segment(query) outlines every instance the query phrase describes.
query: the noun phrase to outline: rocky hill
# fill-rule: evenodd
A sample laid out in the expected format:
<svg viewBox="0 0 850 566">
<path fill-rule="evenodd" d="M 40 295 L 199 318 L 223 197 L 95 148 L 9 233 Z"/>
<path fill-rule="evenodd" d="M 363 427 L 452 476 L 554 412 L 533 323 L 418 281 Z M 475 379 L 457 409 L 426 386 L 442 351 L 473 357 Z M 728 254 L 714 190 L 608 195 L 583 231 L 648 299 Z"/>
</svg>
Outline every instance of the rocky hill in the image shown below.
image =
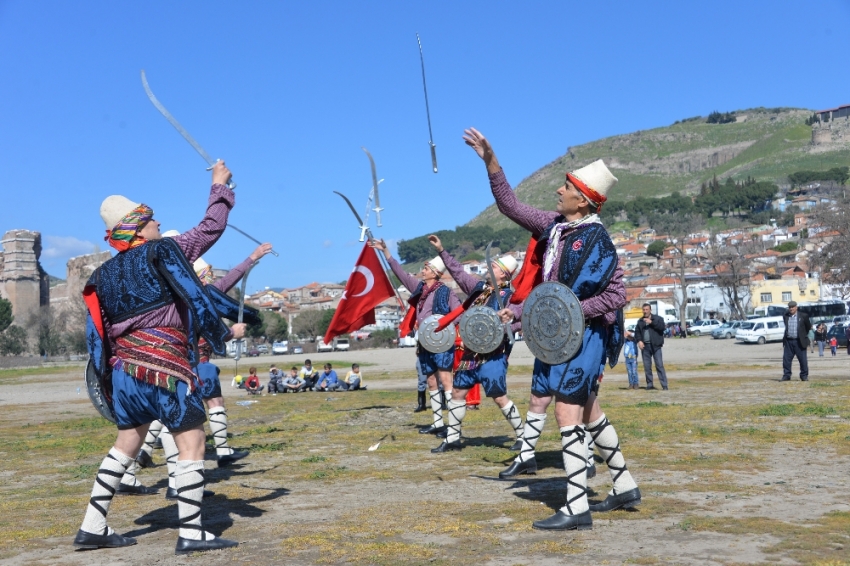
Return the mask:
<svg viewBox="0 0 850 566">
<path fill-rule="evenodd" d="M 701 184 L 716 176 L 721 181 L 729 177 L 739 180 L 747 177 L 774 182 L 781 186 L 788 184 L 787 175 L 800 170 L 824 170 L 850 164 L 850 121 L 841 118 L 823 127 L 807 125 L 806 120 L 814 114 L 811 110 L 783 108 L 768 109 L 758 108 L 733 112 L 734 122 L 708 124 L 705 117 L 688 118 L 669 126 L 607 138 L 570 148 L 569 152 L 535 172 L 516 187 L 518 197 L 524 202 L 547 209 L 552 207 L 552 193 L 563 183 L 565 171 L 576 169 L 602 157 L 620 181 L 608 198 L 612 200 L 625 200 L 640 196 L 665 196 L 674 191 L 689 193 L 698 191 Z M 493 204 L 470 221 L 469 225 L 489 225 L 495 228 L 507 227 L 511 223 L 500 215 Z"/>
</svg>

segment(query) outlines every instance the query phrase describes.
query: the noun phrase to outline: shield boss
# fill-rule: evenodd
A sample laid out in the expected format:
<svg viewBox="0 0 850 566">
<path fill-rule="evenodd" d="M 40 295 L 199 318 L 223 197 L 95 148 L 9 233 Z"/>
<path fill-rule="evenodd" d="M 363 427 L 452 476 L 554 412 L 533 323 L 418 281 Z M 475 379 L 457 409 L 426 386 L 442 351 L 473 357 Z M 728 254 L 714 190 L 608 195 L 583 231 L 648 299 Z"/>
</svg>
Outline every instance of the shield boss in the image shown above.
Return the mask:
<svg viewBox="0 0 850 566">
<path fill-rule="evenodd" d="M 505 334 L 505 329 L 494 309 L 484 306 L 474 306 L 467 310 L 461 318 L 459 328 L 460 335 L 465 347 L 478 354 L 486 354 L 495 350 L 502 344 Z"/>
<path fill-rule="evenodd" d="M 431 315 L 424 320 L 420 326 L 418 332 L 418 339 L 421 345 L 428 351 L 432 353 L 440 353 L 445 352 L 452 348 L 455 340 L 455 332 L 451 325 L 438 332 L 436 330 L 442 315 Z"/>
</svg>

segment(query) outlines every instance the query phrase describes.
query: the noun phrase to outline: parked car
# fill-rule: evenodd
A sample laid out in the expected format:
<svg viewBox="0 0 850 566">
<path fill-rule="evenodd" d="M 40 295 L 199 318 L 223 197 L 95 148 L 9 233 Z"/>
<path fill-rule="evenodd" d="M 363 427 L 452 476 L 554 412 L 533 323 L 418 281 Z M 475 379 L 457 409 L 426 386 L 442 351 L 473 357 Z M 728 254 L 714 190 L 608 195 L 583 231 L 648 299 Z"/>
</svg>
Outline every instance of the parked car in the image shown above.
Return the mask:
<svg viewBox="0 0 850 566">
<path fill-rule="evenodd" d="M 398 348 L 411 347 L 416 347 L 417 341 L 414 336 L 405 336 L 398 339 Z"/>
<path fill-rule="evenodd" d="M 687 328 L 687 333 L 698 337 L 704 334 L 709 334 L 721 325 L 720 321 L 716 319 L 710 319 L 706 320 L 702 320 L 698 323 L 693 324 Z"/>
<path fill-rule="evenodd" d="M 284 354 L 288 354 L 288 341 L 280 341 L 278 342 L 274 342 L 272 348 L 272 353 L 276 355 Z"/>
<path fill-rule="evenodd" d="M 739 329 L 742 323 L 741 321 L 730 321 L 712 330 L 711 334 L 714 339 L 729 339 L 735 337 L 738 329 Z"/>
<path fill-rule="evenodd" d="M 299 345 L 296 345 L 292 347 L 291 352 L 293 354 L 304 354 L 303 347 Z"/>
<path fill-rule="evenodd" d="M 833 336 L 837 338 L 838 346 L 842 348 L 846 348 L 848 341 L 846 335 L 846 325 L 842 324 L 835 324 L 828 330 L 827 335 L 827 344 Z"/>
<path fill-rule="evenodd" d="M 325 343 L 322 336 L 317 336 L 316 339 L 317 348 L 317 352 L 333 352 L 333 345 Z"/>
<path fill-rule="evenodd" d="M 261 354 L 267 354 L 269 353 L 269 349 L 268 345 L 264 344 L 263 344 L 256 346 L 256 348 Z"/>
<path fill-rule="evenodd" d="M 334 351 L 348 351 L 350 348 L 349 340 L 342 338 L 335 338 L 332 344 Z"/>
<path fill-rule="evenodd" d="M 248 357 L 256 357 L 260 356 L 260 352 L 256 347 L 252 347 L 247 350 L 247 351 L 245 355 Z"/>
<path fill-rule="evenodd" d="M 773 316 L 749 320 L 742 323 L 736 334 L 736 340 L 742 342 L 764 344 L 769 341 L 780 341 L 784 338 L 785 326 L 783 317 L 779 316 Z"/>
</svg>

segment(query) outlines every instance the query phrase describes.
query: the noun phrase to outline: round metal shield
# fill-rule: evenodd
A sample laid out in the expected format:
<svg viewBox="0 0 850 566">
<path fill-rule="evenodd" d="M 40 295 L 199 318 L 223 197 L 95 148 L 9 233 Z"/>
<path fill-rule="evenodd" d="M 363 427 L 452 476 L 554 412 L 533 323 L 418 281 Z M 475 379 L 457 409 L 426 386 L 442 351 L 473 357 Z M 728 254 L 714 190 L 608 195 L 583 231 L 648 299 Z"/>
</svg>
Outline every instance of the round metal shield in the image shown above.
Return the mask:
<svg viewBox="0 0 850 566">
<path fill-rule="evenodd" d="M 584 329 L 584 318 L 579 301 L 573 292 L 566 286 L 557 282 L 545 282 L 534 288 L 525 301 L 523 308 L 522 322 L 524 338 L 529 348 L 536 358 L 547 364 L 554 365 L 564 363 L 573 357 L 579 349 L 582 341 Z"/>
<path fill-rule="evenodd" d="M 449 326 L 438 332 L 436 330 L 442 315 L 431 315 L 423 321 L 418 330 L 418 339 L 421 345 L 428 351 L 432 353 L 440 353 L 445 352 L 453 347 L 455 340 L 455 332 L 453 326 Z"/>
<path fill-rule="evenodd" d="M 477 353 L 486 354 L 496 350 L 503 342 L 505 335 L 505 329 L 494 309 L 486 306 L 475 306 L 470 308 L 461 316 L 459 327 L 459 332 L 465 348 Z"/>
<path fill-rule="evenodd" d="M 96 410 L 105 418 L 114 424 L 118 424 L 117 423 L 111 403 L 107 400 L 106 396 L 102 389 L 102 384 L 94 368 L 93 362 L 89 358 L 85 371 L 85 378 L 87 391 L 90 399 Z"/>
</svg>

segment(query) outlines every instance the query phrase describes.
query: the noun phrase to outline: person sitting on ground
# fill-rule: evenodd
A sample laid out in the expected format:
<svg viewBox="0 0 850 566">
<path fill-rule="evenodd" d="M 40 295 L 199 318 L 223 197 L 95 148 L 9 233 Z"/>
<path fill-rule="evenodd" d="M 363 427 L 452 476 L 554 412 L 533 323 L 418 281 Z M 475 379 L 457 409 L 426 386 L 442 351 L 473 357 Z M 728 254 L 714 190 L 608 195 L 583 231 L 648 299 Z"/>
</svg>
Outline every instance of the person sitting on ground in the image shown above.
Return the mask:
<svg viewBox="0 0 850 566">
<path fill-rule="evenodd" d="M 290 371 L 290 373 L 283 381 L 283 391 L 286 392 L 296 393 L 306 390 L 306 383 L 298 377 L 298 371 L 297 367 L 293 366 Z"/>
<path fill-rule="evenodd" d="M 284 392 L 285 390 L 282 383 L 283 373 L 275 366 L 277 365 L 271 364 L 269 372 L 269 378 L 268 387 L 267 391 L 275 396 L 279 392 Z"/>
<path fill-rule="evenodd" d="M 341 390 L 352 391 L 360 389 L 366 390 L 366 386 L 362 384 L 362 376 L 359 364 L 354 363 L 352 366 L 351 371 L 348 371 L 343 381 L 339 382 Z"/>
<path fill-rule="evenodd" d="M 245 387 L 248 393 L 256 395 L 262 393 L 263 387 L 260 382 L 259 378 L 256 374 L 257 370 L 256 367 L 251 367 L 249 370 L 249 375 L 245 381 Z"/>
<path fill-rule="evenodd" d="M 340 388 L 339 383 L 340 383 L 336 373 L 332 368 L 332 364 L 326 363 L 324 366 L 324 372 L 319 377 L 318 385 L 317 389 L 320 391 L 334 391 Z"/>
<path fill-rule="evenodd" d="M 306 384 L 305 390 L 315 390 L 319 374 L 319 372 L 313 367 L 310 359 L 306 359 L 304 365 L 299 373 L 299 378 L 303 380 Z"/>
<path fill-rule="evenodd" d="M 237 388 L 244 389 L 244 380 L 243 376 L 239 375 L 236 375 L 233 379 L 231 385 L 232 387 Z"/>
</svg>

